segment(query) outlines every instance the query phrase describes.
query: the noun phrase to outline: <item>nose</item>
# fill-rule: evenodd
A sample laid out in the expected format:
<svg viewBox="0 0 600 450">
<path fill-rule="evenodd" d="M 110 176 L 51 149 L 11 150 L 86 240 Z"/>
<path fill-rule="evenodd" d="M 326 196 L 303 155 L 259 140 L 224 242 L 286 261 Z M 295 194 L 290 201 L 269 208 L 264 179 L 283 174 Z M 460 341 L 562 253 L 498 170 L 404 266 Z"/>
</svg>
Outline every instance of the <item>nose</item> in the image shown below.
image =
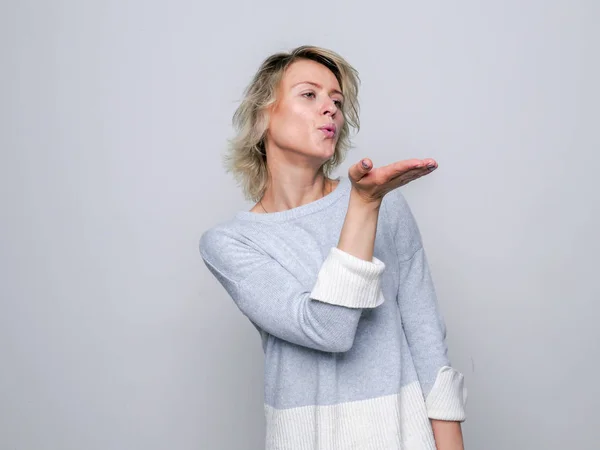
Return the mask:
<svg viewBox="0 0 600 450">
<path fill-rule="evenodd" d="M 327 97 L 327 98 L 324 102 L 322 110 L 323 115 L 329 115 L 330 117 L 334 117 L 338 110 L 337 106 L 335 104 L 334 100 L 330 99 L 332 98 Z"/>
</svg>

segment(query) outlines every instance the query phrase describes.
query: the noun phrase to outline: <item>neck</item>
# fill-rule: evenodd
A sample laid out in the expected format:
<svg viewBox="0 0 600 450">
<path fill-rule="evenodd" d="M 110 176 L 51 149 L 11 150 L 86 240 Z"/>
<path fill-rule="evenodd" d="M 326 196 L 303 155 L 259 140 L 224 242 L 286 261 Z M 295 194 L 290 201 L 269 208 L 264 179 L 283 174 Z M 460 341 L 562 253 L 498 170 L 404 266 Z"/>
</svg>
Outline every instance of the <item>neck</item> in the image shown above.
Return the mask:
<svg viewBox="0 0 600 450">
<path fill-rule="evenodd" d="M 264 211 L 270 213 L 283 211 L 304 205 L 310 203 L 319 199 L 330 193 L 333 187 L 332 181 L 327 179 L 321 172 L 310 179 L 297 182 L 290 177 L 284 179 L 280 178 L 271 178 L 268 187 L 260 202 Z"/>
</svg>

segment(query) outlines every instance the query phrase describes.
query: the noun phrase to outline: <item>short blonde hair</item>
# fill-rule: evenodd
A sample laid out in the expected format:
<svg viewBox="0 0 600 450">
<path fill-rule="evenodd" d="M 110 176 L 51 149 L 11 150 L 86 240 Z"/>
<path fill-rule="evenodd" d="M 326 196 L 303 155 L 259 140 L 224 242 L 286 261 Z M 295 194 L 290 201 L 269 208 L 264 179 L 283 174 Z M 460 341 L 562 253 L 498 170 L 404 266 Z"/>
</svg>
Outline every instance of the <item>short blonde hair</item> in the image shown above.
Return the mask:
<svg viewBox="0 0 600 450">
<path fill-rule="evenodd" d="M 243 98 L 233 117 L 233 124 L 237 134 L 229 143 L 228 151 L 224 157 L 224 161 L 227 172 L 231 172 L 243 189 L 245 198 L 257 202 L 262 198 L 268 182 L 268 174 L 266 162 L 265 142 L 268 120 L 267 108 L 275 103 L 277 88 L 287 68 L 294 62 L 300 59 L 308 59 L 322 64 L 331 70 L 337 79 L 344 97 L 342 112 L 345 118 L 333 156 L 321 168 L 325 176 L 329 176 L 336 167 L 342 163 L 351 144 L 350 139 L 350 130 L 351 126 L 357 133 L 360 127 L 359 118 L 358 89 L 360 81 L 357 71 L 343 58 L 333 51 L 318 47 L 305 45 L 296 48 L 288 52 L 282 52 L 274 54 L 265 59 L 244 92 Z"/>
</svg>

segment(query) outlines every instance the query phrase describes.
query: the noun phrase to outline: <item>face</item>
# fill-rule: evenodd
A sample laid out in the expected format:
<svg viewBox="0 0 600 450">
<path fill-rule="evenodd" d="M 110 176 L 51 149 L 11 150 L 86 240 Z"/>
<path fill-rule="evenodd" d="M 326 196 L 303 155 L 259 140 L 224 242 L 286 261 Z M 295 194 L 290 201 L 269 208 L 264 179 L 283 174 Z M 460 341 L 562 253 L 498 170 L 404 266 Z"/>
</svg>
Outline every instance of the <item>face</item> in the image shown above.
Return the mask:
<svg viewBox="0 0 600 450">
<path fill-rule="evenodd" d="M 326 66 L 310 60 L 298 60 L 288 67 L 281 80 L 277 94 L 277 102 L 271 110 L 266 144 L 268 149 L 278 149 L 292 152 L 316 160 L 321 164 L 333 156 L 344 120 L 341 109 L 344 98 L 339 84 L 334 74 Z"/>
</svg>

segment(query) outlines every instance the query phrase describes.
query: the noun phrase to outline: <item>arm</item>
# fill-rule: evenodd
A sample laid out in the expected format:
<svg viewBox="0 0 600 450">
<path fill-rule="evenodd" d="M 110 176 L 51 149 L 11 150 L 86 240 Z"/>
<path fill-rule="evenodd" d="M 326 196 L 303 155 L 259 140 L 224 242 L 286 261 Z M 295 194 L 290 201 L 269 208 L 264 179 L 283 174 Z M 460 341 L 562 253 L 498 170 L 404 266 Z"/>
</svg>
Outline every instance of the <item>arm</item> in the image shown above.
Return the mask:
<svg viewBox="0 0 600 450">
<path fill-rule="evenodd" d="M 344 352 L 351 348 L 362 309 L 378 307 L 384 300 L 380 287 L 380 279 L 386 264 L 372 256 L 379 208 L 365 203 L 351 194 L 348 210 L 338 246 L 332 248 L 317 274 L 314 286 L 309 291 L 278 262 L 260 249 L 253 248 L 245 239 L 224 230 L 212 229 L 205 233 L 200 240 L 200 252 L 207 267 L 225 288 L 241 311 L 255 324 L 266 332 L 283 340 L 317 350 L 332 352 Z"/>
<path fill-rule="evenodd" d="M 464 387 L 464 376 L 452 368 L 447 354 L 446 333 L 445 323 L 438 306 L 436 294 L 418 226 L 406 201 L 401 193 L 397 190 L 389 194 L 389 201 L 385 206 L 390 219 L 399 261 L 399 280 L 398 301 L 404 330 L 418 377 L 425 399 L 429 418 L 435 421 L 448 421 L 461 422 L 466 419 L 465 406 L 467 393 Z M 438 436 L 446 435 L 449 428 L 455 428 L 459 425 L 437 424 Z"/>
<path fill-rule="evenodd" d="M 434 437 L 436 444 L 437 450 L 464 450 L 464 445 L 461 426 L 461 423 L 457 421 L 444 421 L 433 419 L 431 421 Z"/>
</svg>

